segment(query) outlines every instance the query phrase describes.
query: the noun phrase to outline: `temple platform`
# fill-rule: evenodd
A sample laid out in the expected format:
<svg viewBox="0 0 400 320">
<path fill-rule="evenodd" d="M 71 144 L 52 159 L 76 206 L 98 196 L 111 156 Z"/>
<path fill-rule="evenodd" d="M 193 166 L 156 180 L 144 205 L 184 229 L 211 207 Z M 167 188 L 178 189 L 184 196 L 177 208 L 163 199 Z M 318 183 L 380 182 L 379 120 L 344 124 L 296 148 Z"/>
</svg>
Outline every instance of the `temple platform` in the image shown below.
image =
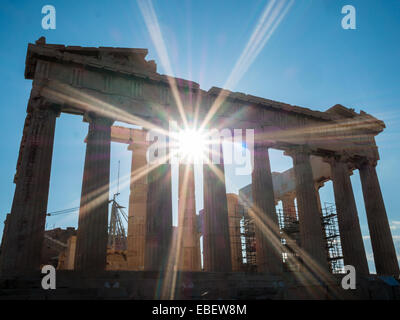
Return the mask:
<svg viewBox="0 0 400 320">
<path fill-rule="evenodd" d="M 387 277 L 370 276 L 357 279 L 357 290 L 344 290 L 341 286 L 342 275 L 333 275 L 329 281 L 322 282 L 301 280 L 301 274 L 289 273 L 279 277 L 263 274 L 238 273 L 184 272 L 171 273 L 160 277 L 159 272 L 141 271 L 108 271 L 101 273 L 88 275 L 72 271 L 58 271 L 56 277 L 56 289 L 43 290 L 41 286 L 42 274 L 38 273 L 23 277 L 16 277 L 0 278 L 0 300 L 16 299 L 27 300 L 71 300 L 115 299 L 128 300 L 170 299 L 209 300 L 219 299 L 248 300 L 258 299 L 267 300 L 347 300 L 351 299 L 360 300 L 385 300 L 400 299 L 400 289 L 393 278 Z"/>
</svg>

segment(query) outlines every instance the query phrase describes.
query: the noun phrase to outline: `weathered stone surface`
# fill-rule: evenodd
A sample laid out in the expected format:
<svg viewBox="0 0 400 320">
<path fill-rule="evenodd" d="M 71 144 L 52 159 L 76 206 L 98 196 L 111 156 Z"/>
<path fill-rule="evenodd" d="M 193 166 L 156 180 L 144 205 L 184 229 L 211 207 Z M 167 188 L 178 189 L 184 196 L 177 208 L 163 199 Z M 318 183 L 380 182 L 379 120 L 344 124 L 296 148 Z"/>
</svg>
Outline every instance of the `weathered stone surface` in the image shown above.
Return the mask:
<svg viewBox="0 0 400 320">
<path fill-rule="evenodd" d="M 57 269 L 62 270 L 73 270 L 74 268 L 75 263 L 76 245 L 76 235 L 72 235 L 67 241 L 67 246 L 64 251 L 59 256 L 59 262 L 57 268 Z"/>
<path fill-rule="evenodd" d="M 375 167 L 376 163 L 369 161 L 361 161 L 356 164 L 359 169 L 368 223 L 376 270 L 378 274 L 399 276 L 399 268 L 392 236 L 381 191 L 380 186 Z"/>
<path fill-rule="evenodd" d="M 242 247 L 241 240 L 242 242 L 240 229 L 241 228 L 240 223 L 241 216 L 239 210 L 239 205 L 238 196 L 235 194 L 229 194 L 228 192 L 227 196 L 228 216 L 229 230 L 231 251 L 232 267 L 232 271 L 241 271 L 243 262 Z"/>
<path fill-rule="evenodd" d="M 295 203 L 294 201 L 296 197 L 295 192 L 292 191 L 285 194 L 282 198 L 282 206 L 283 212 L 287 218 L 296 219 L 297 219 L 297 213 Z"/>
<path fill-rule="evenodd" d="M 268 151 L 268 147 L 261 145 L 256 145 L 254 149 L 254 168 L 252 174 L 252 191 L 253 201 L 251 211 L 251 215 L 255 223 L 256 237 L 257 271 L 274 274 L 278 274 L 282 272 L 282 254 L 280 246 L 280 237 L 278 223 L 278 219 L 276 214 L 271 172 Z"/>
<path fill-rule="evenodd" d="M 48 230 L 45 231 L 43 244 L 41 256 L 41 265 L 52 265 L 58 269 L 62 269 L 67 262 L 68 257 L 68 243 L 71 238 L 75 237 L 76 241 L 76 232 L 75 228 L 71 227 L 67 227 L 66 229 L 57 228 Z M 72 259 L 72 265 L 71 269 L 73 269 L 74 264 L 73 263 L 75 254 L 74 250 Z M 75 250 L 75 248 L 69 248 Z"/>
<path fill-rule="evenodd" d="M 332 177 L 337 215 L 339 227 L 342 250 L 345 265 L 351 265 L 355 267 L 357 272 L 361 274 L 369 274 L 368 265 L 363 241 L 361 231 L 354 195 L 348 170 L 348 166 L 346 162 L 331 158 L 329 161 L 331 165 Z"/>
<path fill-rule="evenodd" d="M 228 212 L 223 160 L 222 149 L 222 145 L 220 145 L 219 150 L 220 164 L 203 165 L 204 210 L 204 238 L 203 246 L 205 251 L 207 251 L 207 258 L 206 271 L 213 271 L 228 272 L 232 270 L 230 242 L 229 233 Z M 211 147 L 208 154 L 210 163 L 212 162 Z"/>
<path fill-rule="evenodd" d="M 12 207 L 8 222 L 7 230 L 2 247 L 2 273 L 23 273 L 39 269 L 46 217 L 53 147 L 56 119 L 59 113 L 53 106 L 47 105 L 42 99 L 32 96 L 28 106 L 27 122 L 25 122 L 26 132 L 24 144 L 21 144 L 20 165 Z"/>
<path fill-rule="evenodd" d="M 129 270 L 144 270 L 144 256 L 145 248 L 146 226 L 147 202 L 148 183 L 147 182 L 147 173 L 148 167 L 146 157 L 147 147 L 147 143 L 145 139 L 145 133 L 140 134 L 134 134 L 132 143 L 129 145 L 128 149 L 132 151 L 131 175 L 129 203 L 128 224 L 127 247 L 127 252 L 128 266 Z"/>
<path fill-rule="evenodd" d="M 298 211 L 301 247 L 309 257 L 302 257 L 305 265 L 317 272 L 317 270 L 314 264 L 323 270 L 327 270 L 326 251 L 324 247 L 322 222 L 317 200 L 310 160 L 309 150 L 302 148 L 295 148 L 288 153 L 293 159 L 294 168 L 296 183 L 296 191 Z"/>
<path fill-rule="evenodd" d="M 172 253 L 170 252 L 172 240 L 172 213 L 171 178 L 171 166 L 168 162 L 157 166 L 148 173 L 148 183 L 146 212 L 146 235 L 144 265 L 145 270 L 155 270 L 159 271 L 164 270 L 168 264 L 168 259 Z M 157 123 L 161 127 L 165 128 L 166 124 Z"/>
<path fill-rule="evenodd" d="M 108 234 L 108 215 L 109 193 L 110 165 L 110 155 L 111 129 L 112 121 L 94 116 L 88 116 L 89 126 L 89 131 L 87 139 L 86 152 L 83 179 L 81 201 L 79 216 L 76 248 L 75 269 L 86 272 L 98 272 L 106 269 L 106 258 Z"/>
<path fill-rule="evenodd" d="M 201 267 L 201 263 L 198 233 L 197 232 L 197 223 L 195 203 L 195 192 L 194 169 L 193 164 L 181 164 L 179 167 L 178 216 L 178 236 L 177 240 L 181 242 L 178 245 L 180 254 L 178 262 L 178 269 L 188 271 L 200 271 Z"/>
<path fill-rule="evenodd" d="M 169 116 L 176 119 L 180 117 L 181 107 L 190 115 L 192 107 L 190 101 L 199 101 L 198 118 L 203 119 L 220 94 L 223 99 L 221 107 L 216 113 L 214 118 L 221 123 L 228 122 L 234 118 L 236 128 L 255 128 L 261 126 L 275 127 L 271 134 L 271 139 L 276 141 L 276 146 L 283 147 L 288 144 L 307 144 L 313 152 L 317 153 L 321 150 L 345 151 L 353 155 L 361 155 L 377 159 L 378 155 L 373 137 L 384 129 L 383 122 L 363 112 L 357 113 L 350 109 L 337 105 L 323 112 L 300 107 L 249 95 L 213 88 L 207 92 L 200 89 L 198 84 L 182 79 L 160 75 L 156 71 L 154 62 L 145 60 L 147 49 L 66 47 L 62 45 L 52 45 L 41 42 L 28 46 L 25 76 L 30 79 L 43 79 L 47 81 L 33 84 L 46 98 L 61 105 L 63 112 L 82 113 L 95 104 L 98 111 L 104 112 L 103 116 L 110 116 L 110 112 L 116 120 L 143 125 L 143 119 L 159 116 L 159 104 L 170 106 Z M 169 86 L 171 81 L 177 86 L 182 105 L 177 104 Z"/>
</svg>

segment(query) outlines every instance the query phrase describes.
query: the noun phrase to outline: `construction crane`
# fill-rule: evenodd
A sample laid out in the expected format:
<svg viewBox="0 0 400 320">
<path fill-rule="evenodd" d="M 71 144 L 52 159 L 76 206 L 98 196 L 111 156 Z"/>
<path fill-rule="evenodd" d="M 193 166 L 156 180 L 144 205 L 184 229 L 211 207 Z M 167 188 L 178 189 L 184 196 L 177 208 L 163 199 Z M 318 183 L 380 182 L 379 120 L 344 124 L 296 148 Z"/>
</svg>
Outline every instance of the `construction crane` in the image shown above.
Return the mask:
<svg viewBox="0 0 400 320">
<path fill-rule="evenodd" d="M 115 250 L 126 250 L 127 237 L 124 225 L 123 218 L 127 224 L 128 220 L 128 216 L 123 209 L 126 207 L 119 205 L 116 199 L 119 194 L 119 178 L 120 162 L 118 162 L 118 177 L 117 192 L 113 195 L 113 199 L 109 201 L 112 203 L 108 234 L 108 248 Z"/>
<path fill-rule="evenodd" d="M 118 164 L 118 173 L 117 192 L 113 195 L 113 199 L 108 202 L 112 203 L 110 219 L 108 229 L 108 248 L 114 250 L 126 250 L 127 236 L 126 231 L 124 225 L 124 219 L 126 224 L 128 221 L 128 216 L 124 210 L 122 210 L 126 208 L 122 206 L 116 201 L 117 196 L 120 195 L 119 190 L 120 161 Z M 80 207 L 71 208 L 55 211 L 47 213 L 46 216 L 50 217 L 75 213 L 79 211 Z M 49 241 L 55 240 L 48 237 Z"/>
</svg>

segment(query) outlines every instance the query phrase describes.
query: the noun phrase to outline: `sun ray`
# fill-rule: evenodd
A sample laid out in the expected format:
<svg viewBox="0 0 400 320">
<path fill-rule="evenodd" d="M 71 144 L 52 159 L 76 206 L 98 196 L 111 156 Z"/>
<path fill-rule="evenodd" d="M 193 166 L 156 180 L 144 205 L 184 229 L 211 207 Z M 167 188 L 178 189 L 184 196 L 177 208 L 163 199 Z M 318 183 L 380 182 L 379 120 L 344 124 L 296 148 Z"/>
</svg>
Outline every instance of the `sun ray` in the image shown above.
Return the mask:
<svg viewBox="0 0 400 320">
<path fill-rule="evenodd" d="M 152 130 L 166 136 L 168 135 L 168 131 L 140 117 L 133 115 L 110 104 L 74 88 L 72 86 L 63 84 L 54 80 L 50 80 L 47 86 L 41 89 L 41 94 L 52 101 L 57 101 L 58 103 L 68 105 L 87 112 L 93 112 L 100 116 L 107 117 L 113 119 L 118 119 L 115 121 L 121 121 L 140 126 L 148 130 Z"/>
<path fill-rule="evenodd" d="M 184 178 L 182 182 L 182 186 L 179 188 L 178 217 L 178 221 L 177 236 L 171 246 L 168 256 L 167 271 L 164 278 L 164 282 L 162 290 L 162 298 L 173 300 L 175 297 L 175 293 L 177 285 L 177 274 L 179 270 L 179 259 L 181 259 L 183 231 L 182 227 L 184 222 L 184 218 L 186 206 L 187 206 L 186 199 L 188 187 L 189 173 L 189 166 L 185 164 Z"/>
<path fill-rule="evenodd" d="M 164 40 L 153 5 L 151 0 L 137 0 L 138 5 L 144 19 L 145 23 L 162 65 L 164 69 L 168 74 L 167 78 L 181 118 L 185 125 L 187 125 L 187 119 L 182 102 L 180 96 L 173 70 L 172 69 L 167 49 Z"/>
<path fill-rule="evenodd" d="M 295 0 L 291 0 L 288 2 L 279 0 L 276 6 L 276 0 L 272 0 L 267 3 L 259 20 L 247 44 L 235 65 L 224 85 L 223 88 L 230 89 L 232 90 L 243 76 L 253 62 L 266 44 L 283 19 L 286 15 Z M 225 100 L 227 98 L 221 92 L 217 97 L 210 109 L 203 120 L 200 128 L 204 128 L 211 120 Z"/>
</svg>

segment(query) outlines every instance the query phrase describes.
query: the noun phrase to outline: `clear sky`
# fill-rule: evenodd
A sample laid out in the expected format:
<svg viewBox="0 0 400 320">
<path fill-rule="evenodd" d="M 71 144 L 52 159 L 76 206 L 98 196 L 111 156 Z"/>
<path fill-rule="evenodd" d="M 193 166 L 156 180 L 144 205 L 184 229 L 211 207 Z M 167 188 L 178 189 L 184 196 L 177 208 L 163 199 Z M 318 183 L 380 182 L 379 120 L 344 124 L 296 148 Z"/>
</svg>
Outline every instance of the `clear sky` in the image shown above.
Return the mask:
<svg viewBox="0 0 400 320">
<path fill-rule="evenodd" d="M 400 0 L 394 0 L 306 0 L 295 0 L 271 35 L 264 34 L 257 49 L 246 59 L 246 68 L 235 74 L 235 81 L 227 83 L 229 89 L 322 111 L 338 103 L 358 111 L 363 110 L 385 121 L 387 129 L 376 138 L 381 158 L 377 169 L 397 252 L 400 257 L 400 205 L 398 195 L 400 175 L 397 163 L 400 151 L 400 113 L 397 104 L 400 100 Z M 103 46 L 149 48 L 148 59 L 156 60 L 160 74 L 173 72 L 175 76 L 196 81 L 206 90 L 213 86 L 224 87 L 236 63 L 241 56 L 266 7 L 267 0 L 221 0 L 215 1 L 153 0 L 153 6 L 169 58 L 171 69 L 166 68 L 157 46 L 150 35 L 143 12 L 136 1 L 3 1 L 0 10 L 0 110 L 1 149 L 0 166 L 0 221 L 10 211 L 14 189 L 13 178 L 31 85 L 31 81 L 23 79 L 27 44 L 44 35 L 49 43 L 83 46 Z M 48 212 L 79 206 L 85 147 L 83 140 L 87 133 L 87 124 L 78 116 L 62 115 L 57 121 Z M 374 270 L 359 176 L 355 171 L 352 180 L 371 270 Z M 130 156 L 126 146 L 112 143 L 111 179 L 116 180 L 118 161 L 121 161 L 121 175 L 130 174 Z M 42 30 L 42 6 L 50 4 L 56 8 L 56 30 Z M 353 5 L 356 10 L 356 30 L 344 30 L 341 25 L 343 5 Z M 250 182 L 250 177 L 235 177 L 232 168 L 227 168 L 227 192 L 235 192 Z M 47 227 L 77 226 L 77 213 L 60 217 L 48 217 Z M 271 163 L 273 171 L 282 171 L 291 167 L 291 160 L 274 150 L 271 154 Z M 322 201 L 333 202 L 332 184 L 328 183 L 320 192 Z M 119 199 L 122 205 L 128 205 L 128 190 L 123 188 Z M 201 185 L 197 183 L 196 199 L 201 199 Z M 199 200 L 196 209 L 203 208 Z M 173 197 L 177 196 L 175 183 Z"/>
</svg>

